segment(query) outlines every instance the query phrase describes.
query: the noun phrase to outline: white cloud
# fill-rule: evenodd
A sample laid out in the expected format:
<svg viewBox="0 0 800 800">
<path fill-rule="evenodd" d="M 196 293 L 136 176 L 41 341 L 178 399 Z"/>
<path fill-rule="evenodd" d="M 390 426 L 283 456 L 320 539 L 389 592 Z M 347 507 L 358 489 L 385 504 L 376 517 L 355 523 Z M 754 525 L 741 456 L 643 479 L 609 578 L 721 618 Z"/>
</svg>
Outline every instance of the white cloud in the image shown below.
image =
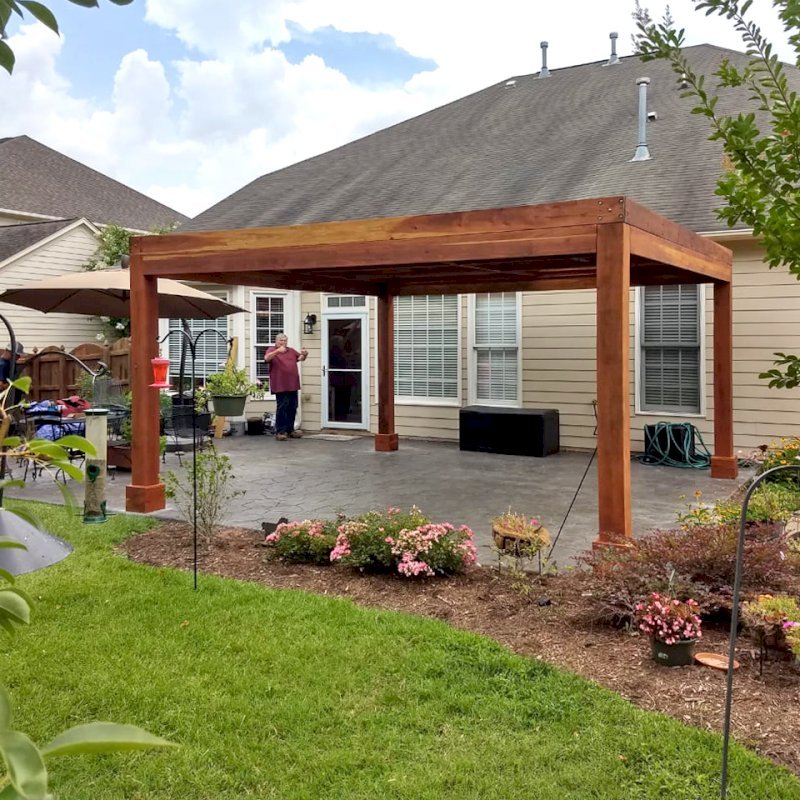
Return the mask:
<svg viewBox="0 0 800 800">
<path fill-rule="evenodd" d="M 0 76 L 0 89 L 4 102 L 0 135 L 28 134 L 187 213 L 194 214 L 262 174 L 326 150 L 512 75 L 535 72 L 539 66 L 539 40 L 549 39 L 551 68 L 607 58 L 609 30 L 618 30 L 621 55 L 630 51 L 630 0 L 574 0 L 558 4 L 526 0 L 495 0 L 490 4 L 468 4 L 460 0 L 406 0 L 402 4 L 355 0 L 239 0 L 221 12 L 219 0 L 146 0 L 146 20 L 173 33 L 191 49 L 169 72 L 142 49 L 121 54 L 110 101 L 105 105 L 76 96 L 57 64 L 63 42 L 41 26 L 24 26 L 12 40 L 19 62 L 12 79 Z M 368 88 L 357 84 L 313 55 L 294 65 L 274 46 L 289 39 L 289 21 L 311 30 L 330 25 L 341 31 L 390 35 L 408 53 L 435 61 L 436 68 L 413 76 L 403 87 Z M 673 14 L 690 29 L 691 42 L 711 41 L 727 46 L 742 47 L 727 23 L 694 13 L 691 0 L 672 0 Z M 768 0 L 756 0 L 757 15 L 773 38 L 780 32 Z M 649 3 L 655 15 L 662 13 L 662 2 Z"/>
</svg>

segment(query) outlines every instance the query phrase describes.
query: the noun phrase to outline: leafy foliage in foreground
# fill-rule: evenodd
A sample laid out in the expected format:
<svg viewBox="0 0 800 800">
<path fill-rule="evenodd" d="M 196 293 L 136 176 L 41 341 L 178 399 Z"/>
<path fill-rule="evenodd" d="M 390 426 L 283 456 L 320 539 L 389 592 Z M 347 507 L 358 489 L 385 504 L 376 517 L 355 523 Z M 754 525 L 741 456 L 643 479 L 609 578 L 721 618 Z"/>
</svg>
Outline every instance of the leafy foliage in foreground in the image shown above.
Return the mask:
<svg viewBox="0 0 800 800">
<path fill-rule="evenodd" d="M 15 62 L 15 58 L 12 48 L 3 40 L 12 12 L 24 20 L 26 13 L 46 26 L 55 33 L 59 33 L 58 23 L 52 11 L 45 5 L 37 0 L 0 0 L 0 67 L 4 68 L 8 73 L 12 73 Z M 88 8 L 100 6 L 98 0 L 68 0 L 73 4 Z M 134 0 L 110 0 L 113 4 L 121 6 L 130 4 Z"/>
<path fill-rule="evenodd" d="M 724 18 L 733 26 L 745 44 L 748 60 L 743 68 L 725 58 L 713 76 L 703 76 L 694 69 L 683 49 L 685 32 L 677 27 L 668 10 L 661 22 L 657 24 L 637 0 L 634 15 L 638 32 L 634 37 L 635 50 L 644 61 L 660 58 L 668 61 L 680 85 L 687 87 L 682 95 L 693 100 L 691 112 L 708 118 L 711 140 L 721 142 L 729 167 L 718 180 L 716 193 L 725 203 L 716 213 L 730 228 L 744 222 L 764 244 L 769 267 L 787 266 L 791 274 L 800 279 L 800 101 L 789 83 L 786 68 L 759 26 L 750 16 L 752 0 L 694 0 L 695 10 Z M 795 388 L 800 377 L 800 356 L 776 352 L 775 367 L 760 374 L 772 387 Z M 800 4 L 795 0 L 772 0 L 786 37 L 796 57 L 800 60 Z M 722 114 L 718 108 L 719 97 L 707 77 L 716 78 L 717 90 L 743 87 L 749 91 L 749 106 L 732 115 Z"/>
</svg>

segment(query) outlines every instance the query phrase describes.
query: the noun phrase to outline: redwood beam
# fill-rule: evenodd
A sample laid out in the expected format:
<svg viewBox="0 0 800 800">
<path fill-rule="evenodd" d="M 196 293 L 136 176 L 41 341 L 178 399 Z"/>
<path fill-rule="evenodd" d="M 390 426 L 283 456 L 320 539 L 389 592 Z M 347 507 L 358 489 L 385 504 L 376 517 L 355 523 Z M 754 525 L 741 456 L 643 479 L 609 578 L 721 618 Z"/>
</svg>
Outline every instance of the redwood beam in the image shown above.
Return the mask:
<svg viewBox="0 0 800 800">
<path fill-rule="evenodd" d="M 164 486 L 159 479 L 159 451 L 160 447 L 159 412 L 159 390 L 149 387 L 153 379 L 151 361 L 158 353 L 158 304 L 157 279 L 143 275 L 139 240 L 134 240 L 131 245 L 131 386 L 133 398 L 132 409 L 132 481 L 126 488 L 126 510 L 147 513 L 164 508 L 166 504 Z"/>
<path fill-rule="evenodd" d="M 735 479 L 738 474 L 738 466 L 733 447 L 733 338 L 732 315 L 732 285 L 728 282 L 714 284 L 713 354 L 714 390 L 714 454 L 711 460 L 711 476 L 717 478 Z"/>
<path fill-rule="evenodd" d="M 490 209 L 294 225 L 193 232 L 178 232 L 157 237 L 144 236 L 143 251 L 147 256 L 183 253 L 219 252 L 299 245 L 312 246 L 339 243 L 370 242 L 431 237 L 441 237 L 517 231 L 530 231 L 542 237 L 548 229 L 588 226 L 624 220 L 627 199 L 620 196 Z"/>
<path fill-rule="evenodd" d="M 204 273 L 232 271 L 242 272 L 291 272 L 321 269 L 357 270 L 366 266 L 387 267 L 406 265 L 454 264 L 461 262 L 476 264 L 482 261 L 498 261 L 584 254 L 594 254 L 596 233 L 565 234 L 554 230 L 552 236 L 542 236 L 540 232 L 517 237 L 506 234 L 459 237 L 452 236 L 310 245 L 298 242 L 296 246 L 240 248 L 201 252 L 191 251 L 147 256 L 143 266 L 147 274 L 162 277 L 201 279 Z"/>
<path fill-rule="evenodd" d="M 386 287 L 381 287 L 378 297 L 377 341 L 378 355 L 378 432 L 375 437 L 375 450 L 381 452 L 390 452 L 398 449 L 398 436 L 395 429 L 394 385 L 394 299 Z"/>
<path fill-rule="evenodd" d="M 631 254 L 660 264 L 690 271 L 704 277 L 708 280 L 730 280 L 732 271 L 732 255 L 730 251 L 715 245 L 714 254 L 708 254 L 680 243 L 668 240 L 653 233 L 637 228 L 630 228 Z M 696 237 L 705 243 L 704 239 Z"/>
<path fill-rule="evenodd" d="M 628 545 L 632 536 L 630 465 L 629 357 L 630 337 L 629 303 L 630 275 L 630 230 L 626 224 L 616 223 L 598 227 L 597 268 L 597 353 L 598 447 L 597 455 L 599 531 L 593 546 Z"/>
</svg>

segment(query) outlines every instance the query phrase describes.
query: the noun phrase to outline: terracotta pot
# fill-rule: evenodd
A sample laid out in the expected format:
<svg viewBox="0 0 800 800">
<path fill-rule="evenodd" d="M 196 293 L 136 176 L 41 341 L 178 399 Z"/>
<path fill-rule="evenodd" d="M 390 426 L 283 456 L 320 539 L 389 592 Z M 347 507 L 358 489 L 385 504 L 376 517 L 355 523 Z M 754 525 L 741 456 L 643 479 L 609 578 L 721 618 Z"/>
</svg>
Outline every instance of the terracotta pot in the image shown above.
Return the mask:
<svg viewBox="0 0 800 800">
<path fill-rule="evenodd" d="M 682 640 L 672 644 L 667 644 L 651 637 L 651 650 L 653 659 L 660 665 L 670 667 L 692 665 L 694 658 L 694 647 L 697 640 Z"/>
</svg>

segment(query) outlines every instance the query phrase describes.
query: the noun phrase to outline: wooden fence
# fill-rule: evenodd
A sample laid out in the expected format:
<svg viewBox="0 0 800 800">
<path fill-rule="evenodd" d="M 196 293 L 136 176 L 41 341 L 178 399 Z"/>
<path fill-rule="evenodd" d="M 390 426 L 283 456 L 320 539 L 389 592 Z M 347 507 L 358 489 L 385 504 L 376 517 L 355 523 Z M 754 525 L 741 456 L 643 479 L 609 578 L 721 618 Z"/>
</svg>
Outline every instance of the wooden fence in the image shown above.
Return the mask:
<svg viewBox="0 0 800 800">
<path fill-rule="evenodd" d="M 130 390 L 130 338 L 119 340 L 111 345 L 102 345 L 94 343 L 85 343 L 68 352 L 63 347 L 51 346 L 22 357 L 18 363 L 18 375 L 27 375 L 31 377 L 32 383 L 29 399 L 34 402 L 45 400 L 55 400 L 78 394 L 78 381 L 85 371 L 76 358 L 94 372 L 98 371 L 101 363 L 107 365 L 110 373 L 110 384 L 114 394 L 121 394 Z"/>
</svg>

